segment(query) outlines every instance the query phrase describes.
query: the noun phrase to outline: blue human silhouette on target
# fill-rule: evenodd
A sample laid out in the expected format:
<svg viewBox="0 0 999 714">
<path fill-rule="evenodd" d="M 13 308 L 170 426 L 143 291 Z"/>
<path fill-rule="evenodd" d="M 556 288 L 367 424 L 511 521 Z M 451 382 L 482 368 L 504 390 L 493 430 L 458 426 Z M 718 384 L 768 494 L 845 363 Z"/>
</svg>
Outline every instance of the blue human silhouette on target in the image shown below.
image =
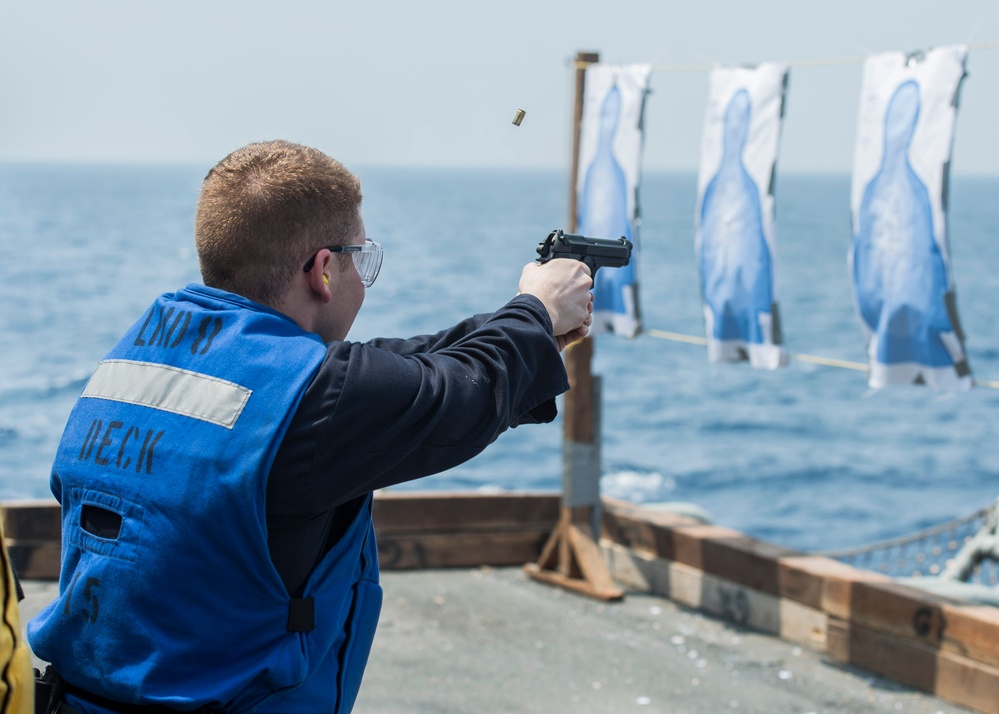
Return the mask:
<svg viewBox="0 0 999 714">
<path fill-rule="evenodd" d="M 701 213 L 700 269 L 703 298 L 712 315 L 711 337 L 717 340 L 740 340 L 750 344 L 763 344 L 765 340 L 760 321 L 760 314 L 770 315 L 772 308 L 771 254 L 764 233 L 759 188 L 744 166 L 742 156 L 748 136 L 752 108 L 748 92 L 744 88 L 734 94 L 725 111 L 723 130 L 723 150 L 719 169 L 704 191 Z"/>
<path fill-rule="evenodd" d="M 601 107 L 597 149 L 585 176 L 578 220 L 579 230 L 583 235 L 603 239 L 613 239 L 623 236 L 633 241 L 631 223 L 628 213 L 627 180 L 613 152 L 613 143 L 619 126 L 622 103 L 620 90 L 615 84 L 608 93 Z M 594 287 L 594 311 L 602 310 L 624 315 L 629 314 L 624 299 L 625 287 L 635 283 L 635 255 L 627 267 L 615 268 L 604 268 L 598 271 Z"/>
<path fill-rule="evenodd" d="M 932 367 L 946 367 L 954 362 L 938 336 L 954 330 L 944 299 L 949 287 L 946 263 L 934 237 L 933 218 L 928 190 L 910 164 L 909 153 L 920 111 L 920 95 L 917 81 L 909 80 L 898 86 L 885 111 L 883 160 L 878 171 L 865 188 L 859 212 L 858 231 L 854 241 L 853 276 L 858 307 L 862 320 L 877 337 L 876 360 L 883 364 L 914 363 Z"/>
</svg>

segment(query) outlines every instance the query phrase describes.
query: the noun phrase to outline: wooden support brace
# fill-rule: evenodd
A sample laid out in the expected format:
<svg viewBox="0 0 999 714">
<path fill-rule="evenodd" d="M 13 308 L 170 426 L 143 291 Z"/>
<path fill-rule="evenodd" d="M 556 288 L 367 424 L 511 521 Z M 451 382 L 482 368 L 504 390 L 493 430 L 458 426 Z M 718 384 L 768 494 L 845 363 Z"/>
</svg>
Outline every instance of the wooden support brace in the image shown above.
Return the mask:
<svg viewBox="0 0 999 714">
<path fill-rule="evenodd" d="M 558 586 L 583 595 L 606 601 L 614 601 L 623 599 L 624 592 L 615 586 L 601 550 L 593 537 L 591 509 L 584 507 L 563 507 L 558 524 L 543 549 L 539 561 L 525 565 L 525 570 L 530 577 L 541 582 Z"/>
</svg>

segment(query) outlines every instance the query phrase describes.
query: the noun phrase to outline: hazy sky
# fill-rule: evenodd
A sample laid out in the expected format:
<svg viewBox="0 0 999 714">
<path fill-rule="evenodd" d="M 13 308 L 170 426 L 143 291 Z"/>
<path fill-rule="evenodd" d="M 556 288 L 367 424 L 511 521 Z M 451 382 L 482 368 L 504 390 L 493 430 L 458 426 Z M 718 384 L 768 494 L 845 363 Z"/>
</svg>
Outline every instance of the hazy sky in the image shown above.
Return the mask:
<svg viewBox="0 0 999 714">
<path fill-rule="evenodd" d="M 707 71 L 670 71 L 672 65 L 850 58 L 887 50 L 909 51 L 947 44 L 999 42 L 999 3 L 994 0 L 594 0 L 423 0 L 419 2 L 264 0 L 5 0 L 0 15 L 0 160 L 214 162 L 236 147 L 253 140 L 285 138 L 313 145 L 352 165 L 564 167 L 568 161 L 572 74 L 568 61 L 580 50 L 599 51 L 604 62 L 655 64 L 647 110 L 645 169 L 696 169 L 707 88 Z M 782 171 L 850 171 L 862 64 L 792 68 L 780 159 Z M 958 120 L 953 165 L 955 173 L 999 173 L 999 48 L 971 50 Z M 519 128 L 511 123 L 518 107 L 528 114 Z"/>
</svg>

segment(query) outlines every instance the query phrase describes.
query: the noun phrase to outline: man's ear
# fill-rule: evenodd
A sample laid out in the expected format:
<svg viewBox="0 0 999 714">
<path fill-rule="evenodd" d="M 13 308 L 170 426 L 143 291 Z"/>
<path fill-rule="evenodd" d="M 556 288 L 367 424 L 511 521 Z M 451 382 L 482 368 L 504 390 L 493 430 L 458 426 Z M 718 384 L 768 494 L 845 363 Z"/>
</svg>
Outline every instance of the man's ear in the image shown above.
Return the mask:
<svg viewBox="0 0 999 714">
<path fill-rule="evenodd" d="M 330 278 L 328 274 L 332 269 L 333 259 L 333 254 L 324 249 L 317 254 L 315 262 L 312 268 L 307 272 L 307 281 L 309 288 L 323 303 L 327 303 L 332 299 L 332 295 L 330 287 Z"/>
</svg>

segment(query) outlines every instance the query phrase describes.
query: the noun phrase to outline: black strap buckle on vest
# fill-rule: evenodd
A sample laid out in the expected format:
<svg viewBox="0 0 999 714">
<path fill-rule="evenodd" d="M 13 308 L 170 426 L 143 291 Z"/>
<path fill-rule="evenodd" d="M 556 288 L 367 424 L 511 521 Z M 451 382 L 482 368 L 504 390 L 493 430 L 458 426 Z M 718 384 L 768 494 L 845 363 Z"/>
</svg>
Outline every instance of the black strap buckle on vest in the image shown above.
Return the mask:
<svg viewBox="0 0 999 714">
<path fill-rule="evenodd" d="M 35 714 L 57 714 L 62 707 L 63 681 L 54 668 L 47 665 L 43 673 L 34 668 L 35 690 Z"/>
<path fill-rule="evenodd" d="M 289 602 L 289 614 L 287 626 L 287 631 L 293 633 L 298 633 L 311 632 L 315 627 L 315 607 L 314 598 L 311 597 L 307 598 L 292 598 Z"/>
</svg>

